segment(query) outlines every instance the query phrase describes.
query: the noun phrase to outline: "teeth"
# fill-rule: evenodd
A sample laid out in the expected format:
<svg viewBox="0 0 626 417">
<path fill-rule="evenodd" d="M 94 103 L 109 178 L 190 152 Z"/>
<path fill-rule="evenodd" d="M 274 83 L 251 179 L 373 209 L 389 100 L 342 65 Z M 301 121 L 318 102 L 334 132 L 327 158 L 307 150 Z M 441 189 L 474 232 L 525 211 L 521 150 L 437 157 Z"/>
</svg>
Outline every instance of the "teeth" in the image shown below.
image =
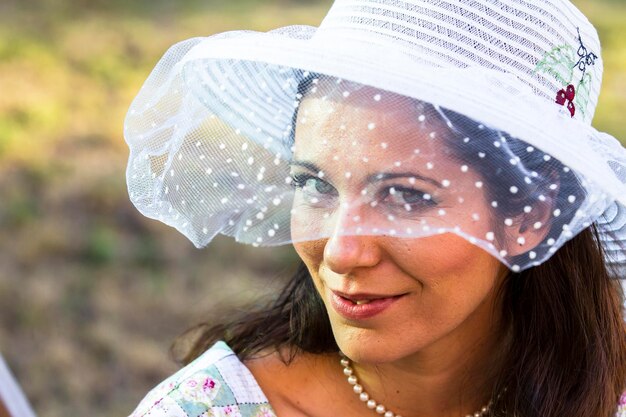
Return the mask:
<svg viewBox="0 0 626 417">
<path fill-rule="evenodd" d="M 370 300 L 359 300 L 355 301 L 355 304 L 359 305 L 366 304 L 370 303 L 372 301 Z"/>
</svg>

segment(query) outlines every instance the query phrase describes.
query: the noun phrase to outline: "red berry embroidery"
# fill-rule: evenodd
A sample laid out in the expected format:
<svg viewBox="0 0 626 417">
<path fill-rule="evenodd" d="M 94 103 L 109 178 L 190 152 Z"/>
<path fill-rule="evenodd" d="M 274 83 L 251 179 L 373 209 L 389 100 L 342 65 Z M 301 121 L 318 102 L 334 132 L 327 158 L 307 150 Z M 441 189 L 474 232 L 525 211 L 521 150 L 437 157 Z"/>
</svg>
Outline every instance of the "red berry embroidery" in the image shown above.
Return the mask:
<svg viewBox="0 0 626 417">
<path fill-rule="evenodd" d="M 568 42 L 564 44 L 554 46 L 551 50 L 547 51 L 535 67 L 534 73 L 540 72 L 549 77 L 554 77 L 559 84 L 566 86 L 556 93 L 555 102 L 562 106 L 566 106 L 573 118 L 578 106 L 579 117 L 585 118 L 590 96 L 589 92 L 592 83 L 596 76 L 587 71 L 601 58 L 594 53 L 589 51 L 583 41 L 579 28 L 577 28 L 577 48 Z M 577 73 L 581 74 L 579 79 Z"/>
<path fill-rule="evenodd" d="M 568 85 L 566 89 L 566 96 L 567 100 L 572 101 L 574 100 L 575 96 L 575 89 L 573 85 Z"/>
<path fill-rule="evenodd" d="M 556 103 L 560 105 L 565 105 L 567 101 L 567 107 L 572 117 L 574 117 L 576 109 L 574 103 L 575 93 L 575 88 L 573 85 L 569 85 L 564 89 L 562 89 L 557 92 L 556 99 Z"/>
<path fill-rule="evenodd" d="M 573 117 L 574 117 L 576 109 L 574 104 L 573 101 L 569 101 L 567 107 L 570 112 L 572 118 Z"/>
</svg>

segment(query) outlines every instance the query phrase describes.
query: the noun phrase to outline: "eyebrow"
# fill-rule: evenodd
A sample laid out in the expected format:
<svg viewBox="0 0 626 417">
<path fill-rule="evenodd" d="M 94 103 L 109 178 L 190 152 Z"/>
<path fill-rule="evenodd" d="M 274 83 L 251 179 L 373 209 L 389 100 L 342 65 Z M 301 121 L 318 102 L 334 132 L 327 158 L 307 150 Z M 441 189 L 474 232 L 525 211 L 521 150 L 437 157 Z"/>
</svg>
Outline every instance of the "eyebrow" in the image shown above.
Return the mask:
<svg viewBox="0 0 626 417">
<path fill-rule="evenodd" d="M 305 161 L 292 160 L 289 164 L 291 166 L 298 166 L 303 167 L 311 171 L 316 173 L 321 171 L 321 169 L 311 162 Z"/>
<path fill-rule="evenodd" d="M 444 188 L 442 184 L 431 178 L 412 172 L 396 172 L 391 173 L 378 173 L 370 175 L 366 178 L 367 183 L 371 183 L 399 178 L 414 178 L 431 184 L 439 188 Z M 323 172 L 318 166 L 311 162 L 305 161 L 294 160 L 290 162 L 290 166 L 299 166 L 316 173 Z"/>
<path fill-rule="evenodd" d="M 398 173 L 380 173 L 371 175 L 367 177 L 367 181 L 371 183 L 371 182 L 388 180 L 398 178 L 414 178 L 422 181 L 427 182 L 439 188 L 444 188 L 442 184 L 435 180 L 431 178 L 420 175 L 413 172 L 400 172 Z"/>
</svg>

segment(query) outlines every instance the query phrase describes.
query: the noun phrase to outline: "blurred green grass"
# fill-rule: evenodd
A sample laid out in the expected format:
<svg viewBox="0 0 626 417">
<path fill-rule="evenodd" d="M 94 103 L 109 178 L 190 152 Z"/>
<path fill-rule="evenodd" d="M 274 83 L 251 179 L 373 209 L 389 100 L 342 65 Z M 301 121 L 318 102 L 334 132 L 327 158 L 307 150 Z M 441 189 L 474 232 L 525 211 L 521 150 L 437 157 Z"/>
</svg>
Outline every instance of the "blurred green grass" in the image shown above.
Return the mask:
<svg viewBox="0 0 626 417">
<path fill-rule="evenodd" d="M 156 62 L 169 46 L 183 39 L 236 29 L 266 30 L 290 24 L 318 24 L 331 2 L 311 0 L 152 0 L 5 0 L 0 3 L 0 349 L 6 355 L 41 416 L 88 415 L 98 417 L 127 415 L 146 391 L 176 367 L 167 359 L 167 348 L 173 337 L 202 318 L 222 314 L 220 306 L 240 303 L 271 291 L 281 281 L 275 277 L 294 263 L 291 250 L 254 250 L 239 247 L 228 239 L 220 239 L 207 250 L 199 252 L 173 230 L 140 216 L 127 200 L 124 176 L 127 152 L 122 135 L 123 118 L 130 103 Z M 622 1 L 575 1 L 599 30 L 604 49 L 605 77 L 594 126 L 624 140 L 626 128 L 622 115 L 626 104 L 626 4 Z"/>
</svg>

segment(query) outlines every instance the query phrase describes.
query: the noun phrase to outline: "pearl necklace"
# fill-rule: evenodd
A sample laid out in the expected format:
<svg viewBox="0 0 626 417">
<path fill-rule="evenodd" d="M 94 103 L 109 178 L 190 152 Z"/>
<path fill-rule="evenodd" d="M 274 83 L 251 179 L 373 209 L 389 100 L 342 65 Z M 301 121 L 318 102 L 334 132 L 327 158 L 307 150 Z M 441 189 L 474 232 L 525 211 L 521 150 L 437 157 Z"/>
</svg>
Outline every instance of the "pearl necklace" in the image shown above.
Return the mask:
<svg viewBox="0 0 626 417">
<path fill-rule="evenodd" d="M 360 401 L 364 402 L 367 407 L 368 408 L 385 417 L 402 417 L 389 410 L 383 405 L 370 398 L 370 396 L 359 383 L 358 379 L 354 373 L 350 359 L 345 356 L 341 351 L 340 353 L 341 358 L 340 362 L 343 367 L 343 372 L 345 376 L 347 376 L 348 383 L 353 386 L 353 390 L 359 397 Z M 486 416 L 489 411 L 491 404 L 491 400 L 487 405 L 481 408 L 481 410 L 474 413 L 466 415 L 465 417 L 481 417 Z"/>
</svg>

